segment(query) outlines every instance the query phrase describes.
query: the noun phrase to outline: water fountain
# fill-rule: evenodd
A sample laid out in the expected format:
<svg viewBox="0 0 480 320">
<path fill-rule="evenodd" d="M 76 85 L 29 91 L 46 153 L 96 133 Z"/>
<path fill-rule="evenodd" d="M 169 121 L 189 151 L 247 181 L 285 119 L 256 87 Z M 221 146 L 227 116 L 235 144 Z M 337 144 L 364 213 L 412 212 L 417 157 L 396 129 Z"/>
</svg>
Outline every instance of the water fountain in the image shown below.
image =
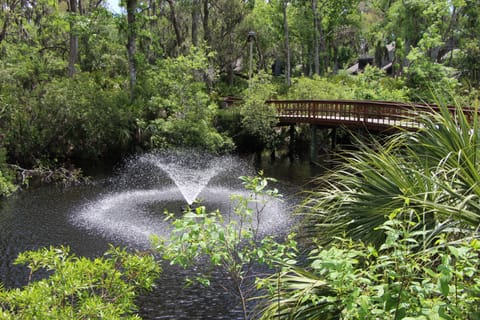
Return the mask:
<svg viewBox="0 0 480 320">
<path fill-rule="evenodd" d="M 144 156 L 139 159 L 142 162 L 152 163 L 168 175 L 175 184 L 183 196 L 186 202 L 190 205 L 196 200 L 198 196 L 207 185 L 211 179 L 224 171 L 229 171 L 233 168 L 234 162 L 232 157 L 213 157 L 209 155 L 204 155 L 200 158 L 198 154 L 186 153 L 185 152 L 180 154 L 176 153 L 150 154 Z"/>
<path fill-rule="evenodd" d="M 115 190 L 83 205 L 72 217 L 73 224 L 93 232 L 98 232 L 114 240 L 119 240 L 130 245 L 144 248 L 149 246 L 149 239 L 152 234 L 168 237 L 170 229 L 169 223 L 164 221 L 164 210 L 178 214 L 182 214 L 182 209 L 199 199 L 209 210 L 219 209 L 225 216 L 232 212 L 231 194 L 248 195 L 242 187 L 238 177 L 242 175 L 253 174 L 254 170 L 238 157 L 202 155 L 196 153 L 178 152 L 145 154 L 130 160 L 113 183 L 116 187 Z M 287 227 L 289 223 L 289 218 L 284 208 L 285 204 L 278 200 L 272 199 L 259 227 L 260 232 L 269 233 L 278 231 Z"/>
</svg>

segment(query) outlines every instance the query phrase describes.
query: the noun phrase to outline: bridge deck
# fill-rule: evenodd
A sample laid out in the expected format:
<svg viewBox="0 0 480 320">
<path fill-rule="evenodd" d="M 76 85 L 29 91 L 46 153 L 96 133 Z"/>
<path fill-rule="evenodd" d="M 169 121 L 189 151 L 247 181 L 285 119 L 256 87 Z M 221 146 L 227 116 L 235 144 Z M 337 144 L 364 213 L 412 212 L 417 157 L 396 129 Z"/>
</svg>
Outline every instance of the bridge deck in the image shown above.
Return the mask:
<svg viewBox="0 0 480 320">
<path fill-rule="evenodd" d="M 351 128 L 364 128 L 374 131 L 386 131 L 399 128 L 414 130 L 421 126 L 419 119 L 419 113 L 424 113 L 441 112 L 441 108 L 434 104 L 417 104 L 401 102 L 381 101 L 351 100 L 269 100 L 265 102 L 276 107 L 279 125 L 287 125 L 303 123 L 313 124 L 325 127 L 338 127 L 343 126 Z M 463 107 L 462 110 L 468 120 L 473 119 L 472 115 L 480 110 L 469 107 Z M 243 100 L 237 98 L 228 97 L 224 99 L 225 106 L 231 106 Z M 454 116 L 458 110 L 455 106 L 449 106 L 445 108 Z"/>
<path fill-rule="evenodd" d="M 431 110 L 429 106 L 393 102 L 377 101 L 328 100 L 271 100 L 267 102 L 273 104 L 277 109 L 280 124 L 285 124 L 307 123 L 334 127 L 338 126 L 355 127 L 359 127 L 376 130 L 385 130 L 397 127 L 414 129 L 419 127 L 419 123 L 415 119 L 416 112 Z"/>
</svg>

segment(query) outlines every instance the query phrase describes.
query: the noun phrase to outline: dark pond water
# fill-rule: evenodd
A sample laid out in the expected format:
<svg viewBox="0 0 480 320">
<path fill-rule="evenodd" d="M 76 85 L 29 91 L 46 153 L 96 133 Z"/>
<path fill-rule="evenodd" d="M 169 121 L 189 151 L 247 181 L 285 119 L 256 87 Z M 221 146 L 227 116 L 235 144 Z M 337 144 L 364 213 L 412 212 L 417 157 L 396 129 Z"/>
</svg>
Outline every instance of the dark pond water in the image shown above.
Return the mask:
<svg viewBox="0 0 480 320">
<path fill-rule="evenodd" d="M 269 205 L 268 216 L 259 229 L 265 234 L 284 234 L 292 224 L 291 209 L 298 200 L 297 193 L 303 185 L 320 172 L 306 161 L 293 161 L 283 160 L 272 163 L 265 160 L 256 163 L 235 157 L 188 159 L 156 154 L 139 156 L 128 161 L 113 173 L 95 177 L 87 184 L 65 188 L 45 186 L 21 192 L 0 202 L 0 280 L 7 288 L 25 285 L 28 273 L 25 267 L 12 265 L 13 261 L 20 252 L 48 246 L 67 245 L 77 255 L 92 257 L 100 256 L 107 250 L 110 243 L 139 250 L 149 249 L 149 235 L 154 234 L 168 236 L 170 226 L 162 220 L 164 208 L 179 214 L 186 203 L 185 199 L 199 197 L 209 209 L 218 209 L 227 214 L 233 205 L 228 200 L 231 193 L 243 193 L 238 175 L 252 174 L 262 168 L 266 175 L 280 180 L 275 186 L 285 195 L 286 201 L 272 201 Z M 185 289 L 183 280 L 185 276 L 200 272 L 201 264 L 188 272 L 165 264 L 156 290 L 139 298 L 140 316 L 145 319 L 241 319 L 242 315 L 235 300 L 223 288 L 221 275 L 214 277 L 211 287 L 192 286 Z"/>
</svg>

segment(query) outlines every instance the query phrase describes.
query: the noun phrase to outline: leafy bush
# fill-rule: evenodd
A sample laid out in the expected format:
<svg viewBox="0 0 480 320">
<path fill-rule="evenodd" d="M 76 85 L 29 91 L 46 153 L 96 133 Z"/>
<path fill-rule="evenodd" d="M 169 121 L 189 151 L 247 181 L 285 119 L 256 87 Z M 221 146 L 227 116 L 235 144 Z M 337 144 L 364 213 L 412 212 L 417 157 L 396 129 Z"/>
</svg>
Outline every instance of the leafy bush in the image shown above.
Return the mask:
<svg viewBox="0 0 480 320">
<path fill-rule="evenodd" d="M 12 175 L 8 167 L 7 167 L 5 155 L 5 151 L 4 149 L 0 147 L 0 197 L 8 195 L 16 190 L 16 186 L 14 185 Z"/>
<path fill-rule="evenodd" d="M 408 101 L 409 99 L 408 93 L 409 93 L 408 89 L 404 86 L 404 82 L 400 79 L 396 79 L 386 75 L 384 71 L 372 66 L 367 65 L 363 72 L 356 76 L 350 76 L 351 82 L 346 85 L 353 87 L 354 95 L 355 99 L 364 100 L 402 101 Z"/>
<path fill-rule="evenodd" d="M 199 121 L 180 119 L 173 119 L 167 120 L 159 118 L 151 121 L 144 131 L 150 136 L 149 147 L 157 149 L 166 149 L 178 147 L 191 148 L 195 148 L 212 153 L 221 153 L 231 151 L 234 147 L 233 142 L 227 137 L 216 131 L 210 124 L 205 121 Z"/>
<path fill-rule="evenodd" d="M 332 99 L 347 100 L 354 98 L 354 89 L 346 85 L 344 81 L 337 81 L 333 78 L 320 77 L 316 75 L 312 78 L 305 77 L 292 79 L 292 85 L 288 92 L 288 99 L 311 99 L 328 100 Z"/>
<path fill-rule="evenodd" d="M 0 197 L 8 195 L 16 190 L 16 188 L 12 182 L 6 177 L 4 175 L 0 169 Z"/>
<path fill-rule="evenodd" d="M 42 270 L 52 273 L 48 278 L 30 283 L 24 288 L 6 290 L 2 288 L 0 292 L 0 314 L 2 319 L 117 319 L 121 318 L 134 319 L 139 319 L 138 316 L 132 315 L 135 310 L 134 299 L 141 289 L 151 289 L 160 271 L 159 267 L 152 256 L 128 254 L 125 250 L 112 247 L 104 257 L 91 260 L 75 256 L 69 253 L 69 249 L 64 247 L 58 248 L 51 247 L 20 254 L 15 263 L 20 264 L 26 264 L 30 270 L 30 279 L 34 273 Z"/>
<path fill-rule="evenodd" d="M 268 290 L 269 301 L 263 310 L 262 319 L 442 319 L 477 319 L 480 315 L 480 243 L 476 237 L 463 241 L 451 242 L 447 235 L 435 246 L 425 250 L 417 240 L 421 223 L 415 214 L 409 219 L 397 218 L 398 212 L 391 215 L 387 221 L 379 227 L 386 235 L 386 241 L 378 248 L 346 238 L 339 238 L 328 248 L 319 247 L 310 251 L 308 267 L 304 268 L 287 264 L 282 272 L 260 282 L 260 286 Z"/>
<path fill-rule="evenodd" d="M 275 94 L 276 87 L 272 84 L 271 77 L 263 72 L 260 72 L 251 79 L 250 86 L 244 91 L 244 102 L 240 108 L 241 120 L 242 126 L 246 133 L 252 136 L 252 139 L 257 139 L 259 143 L 265 146 L 273 147 L 276 134 L 274 128 L 278 121 L 276 117 L 276 111 L 274 107 L 265 102 L 273 97 Z"/>
<path fill-rule="evenodd" d="M 296 248 L 296 243 L 293 239 L 293 235 L 289 236 L 286 242 L 282 244 L 276 241 L 270 236 L 261 237 L 259 233 L 259 225 L 262 220 L 262 213 L 270 200 L 280 197 L 277 189 L 268 189 L 268 182 L 274 179 L 265 178 L 261 175 L 254 177 L 240 177 L 249 195 L 232 195 L 232 201 L 234 202 L 233 215 L 228 221 L 219 211 L 207 212 L 204 206 L 199 206 L 194 210 L 189 208 L 182 217 L 173 220 L 173 230 L 169 239 L 161 239 L 156 236 L 153 240 L 154 246 L 163 256 L 167 260 L 184 268 L 191 267 L 202 257 L 206 257 L 210 265 L 219 269 L 224 274 L 226 287 L 232 293 L 238 297 L 242 306 L 244 319 L 248 319 L 247 300 L 252 297 L 253 279 L 257 275 L 253 267 L 259 264 L 272 267 L 278 262 L 288 258 Z M 209 283 L 207 275 L 201 275 L 188 281 L 199 281 L 205 284 Z M 175 218 L 170 213 L 169 218 Z"/>
<path fill-rule="evenodd" d="M 137 124 L 147 137 L 146 145 L 150 148 L 164 149 L 174 147 L 193 147 L 207 150 L 215 153 L 233 150 L 233 142 L 227 137 L 217 132 L 214 126 L 214 117 L 218 107 L 210 98 L 206 91 L 206 87 L 202 76 L 208 76 L 212 71 L 208 66 L 208 56 L 201 50 L 193 50 L 189 55 L 166 59 L 159 62 L 158 66 L 147 71 L 142 84 L 141 101 L 146 100 L 146 113 L 143 118 L 137 120 Z"/>
<path fill-rule="evenodd" d="M 411 62 L 411 63 L 406 72 L 406 84 L 410 89 L 409 97 L 412 101 L 429 102 L 435 102 L 440 94 L 444 98 L 449 98 L 455 95 L 460 88 L 460 84 L 455 76 L 456 70 L 450 67 L 447 67 L 441 64 L 430 61 L 419 49 L 415 48 L 409 53 L 408 58 Z"/>
<path fill-rule="evenodd" d="M 395 79 L 386 75 L 385 72 L 375 67 L 367 66 L 363 72 L 357 75 L 342 74 L 330 77 L 321 77 L 315 76 L 311 78 L 302 77 L 293 79 L 293 83 L 287 94 L 288 99 L 309 99 L 332 100 L 348 100 L 352 99 L 363 100 L 404 101 L 408 101 L 408 91 L 404 86 L 402 79 Z"/>
<path fill-rule="evenodd" d="M 80 73 L 75 78 L 57 79 L 43 83 L 30 92 L 25 90 L 22 94 L 16 93 L 9 97 L 10 101 L 7 107 L 5 118 L 5 125 L 10 129 L 5 132 L 5 144 L 11 162 L 17 161 L 28 166 L 34 165 L 37 159 L 47 158 L 62 161 L 71 158 L 99 159 L 113 150 L 119 150 L 126 149 L 132 139 L 133 127 L 129 120 L 132 116 L 125 103 L 127 95 L 118 87 L 103 87 L 88 73 Z"/>
</svg>

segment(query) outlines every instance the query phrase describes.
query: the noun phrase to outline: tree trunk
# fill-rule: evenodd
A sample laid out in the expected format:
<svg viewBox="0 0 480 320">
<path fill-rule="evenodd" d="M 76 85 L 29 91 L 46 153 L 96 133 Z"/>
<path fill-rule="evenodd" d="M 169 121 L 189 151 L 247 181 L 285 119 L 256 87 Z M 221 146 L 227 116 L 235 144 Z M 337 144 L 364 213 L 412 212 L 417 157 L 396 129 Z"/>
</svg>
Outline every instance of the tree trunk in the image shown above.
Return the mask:
<svg viewBox="0 0 480 320">
<path fill-rule="evenodd" d="M 319 22 L 317 10 L 317 0 L 312 0 L 312 5 L 314 28 L 314 60 L 314 74 L 320 75 L 320 71 L 319 50 Z"/>
<path fill-rule="evenodd" d="M 77 7 L 77 11 L 82 15 L 86 14 L 85 13 L 85 9 L 83 5 L 82 6 L 82 1 L 80 0 L 78 0 Z"/>
<path fill-rule="evenodd" d="M 339 65 L 338 56 L 338 48 L 339 47 L 335 46 L 333 48 L 333 56 L 334 54 L 333 60 L 334 64 L 333 69 L 333 73 L 336 74 L 337 74 L 340 67 Z"/>
<path fill-rule="evenodd" d="M 127 0 L 127 49 L 129 69 L 130 79 L 130 90 L 131 98 L 133 99 L 134 92 L 134 88 L 136 83 L 136 64 L 135 60 L 136 48 L 136 27 L 135 23 L 136 21 L 135 16 L 135 12 L 137 5 L 137 0 Z"/>
<path fill-rule="evenodd" d="M 74 30 L 75 26 L 75 22 L 71 20 L 70 25 L 70 49 L 69 54 L 68 71 L 68 75 L 69 77 L 73 77 L 75 73 L 75 64 L 77 63 L 78 57 L 78 35 L 76 35 Z M 76 14 L 78 10 L 77 5 L 77 0 L 70 0 L 69 3 L 69 11 L 74 15 Z"/>
<path fill-rule="evenodd" d="M 289 86 L 291 85 L 291 64 L 289 36 L 289 30 L 287 16 L 287 12 L 288 0 L 283 0 L 282 2 L 283 10 L 283 14 L 285 38 L 286 61 L 285 75 L 286 77 L 286 85 Z"/>
<path fill-rule="evenodd" d="M 171 21 L 175 32 L 176 38 L 177 48 L 179 49 L 181 48 L 182 40 L 180 31 L 177 19 L 175 8 L 175 4 L 173 0 L 167 0 L 168 3 L 170 7 L 171 13 Z"/>
<path fill-rule="evenodd" d="M 192 42 L 193 46 L 198 47 L 198 27 L 200 19 L 201 13 L 200 0 L 193 0 L 192 5 Z"/>
<path fill-rule="evenodd" d="M 150 31 L 152 34 L 158 31 L 158 27 L 157 2 L 154 0 L 148 0 L 149 2 L 149 6 L 147 14 L 148 14 L 149 18 L 152 17 L 149 23 L 149 27 Z M 158 54 L 157 50 L 153 49 L 154 50 L 150 49 L 154 47 L 152 37 L 150 37 L 145 39 L 146 44 L 145 46 L 145 50 L 147 58 L 150 64 L 154 64 L 157 58 Z"/>
<path fill-rule="evenodd" d="M 455 45 L 455 37 L 454 32 L 457 26 L 458 20 L 457 8 L 454 5 L 452 11 L 450 20 L 449 25 L 445 33 L 442 37 L 442 41 L 446 44 L 446 53 L 450 52 L 449 65 L 452 61 L 453 57 L 453 49 Z M 441 61 L 436 61 L 439 62 Z"/>
<path fill-rule="evenodd" d="M 0 32 L 0 44 L 5 39 L 6 35 L 6 31 L 8 27 L 9 23 L 9 15 L 7 12 L 5 19 L 3 23 L 2 30 Z"/>
<path fill-rule="evenodd" d="M 209 18 L 209 4 L 208 0 L 203 0 L 203 23 L 204 39 L 207 44 L 210 44 L 210 37 Z"/>
<path fill-rule="evenodd" d="M 321 74 L 323 74 L 328 71 L 328 66 L 329 58 L 328 56 L 326 42 L 323 28 L 321 24 L 322 23 L 319 23 L 318 28 L 320 39 L 320 50 L 318 51 L 322 52 L 323 63 L 323 67 L 321 71 L 320 69 Z M 319 18 L 320 22 L 321 18 Z"/>
</svg>

